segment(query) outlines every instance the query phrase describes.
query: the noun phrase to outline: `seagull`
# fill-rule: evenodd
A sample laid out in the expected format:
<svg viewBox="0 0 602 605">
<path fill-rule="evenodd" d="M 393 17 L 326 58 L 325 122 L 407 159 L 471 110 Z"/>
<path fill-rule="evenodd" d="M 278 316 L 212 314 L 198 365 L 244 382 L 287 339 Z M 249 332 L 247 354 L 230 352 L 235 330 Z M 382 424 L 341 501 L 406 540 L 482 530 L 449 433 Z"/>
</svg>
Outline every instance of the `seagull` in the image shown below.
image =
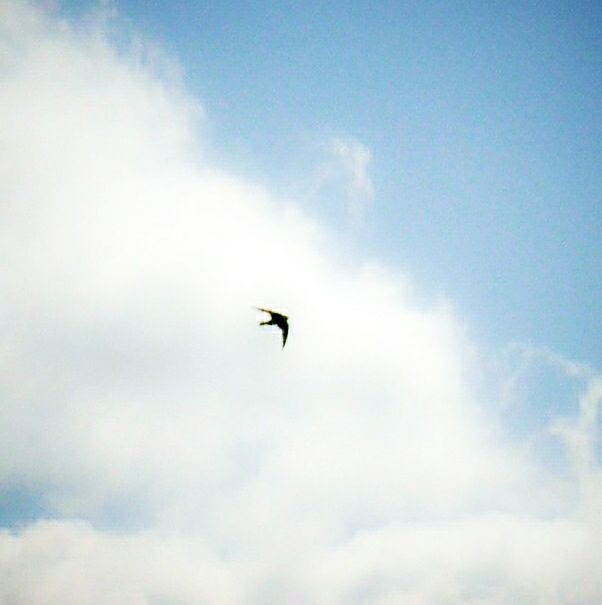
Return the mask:
<svg viewBox="0 0 602 605">
<path fill-rule="evenodd" d="M 261 321 L 259 325 L 274 325 L 278 327 L 282 332 L 282 341 L 283 339 L 282 349 L 285 346 L 288 334 L 289 329 L 288 320 L 287 316 L 269 309 L 263 308 L 255 307 L 256 309 L 261 311 L 270 315 L 270 319 L 265 321 Z"/>
</svg>

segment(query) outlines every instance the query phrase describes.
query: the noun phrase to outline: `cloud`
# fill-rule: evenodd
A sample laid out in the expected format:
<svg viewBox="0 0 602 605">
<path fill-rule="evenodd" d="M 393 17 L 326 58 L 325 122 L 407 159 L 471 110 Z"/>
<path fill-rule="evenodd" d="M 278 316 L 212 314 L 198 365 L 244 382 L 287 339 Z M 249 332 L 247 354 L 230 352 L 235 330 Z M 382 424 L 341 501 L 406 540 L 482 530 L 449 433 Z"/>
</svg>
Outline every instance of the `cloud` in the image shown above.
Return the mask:
<svg viewBox="0 0 602 605">
<path fill-rule="evenodd" d="M 600 520 L 594 505 L 601 492 L 595 442 L 600 397 L 595 376 L 578 376 L 586 393 L 573 417 L 555 420 L 548 428 L 566 445 L 571 470 L 562 478 L 540 465 L 532 450 L 500 437 L 493 411 L 481 402 L 474 374 L 481 371 L 477 351 L 448 305 L 417 303 L 408 278 L 357 257 L 343 263 L 328 230 L 267 190 L 220 169 L 206 160 L 202 108 L 144 48 L 143 42 L 117 50 L 105 32 L 108 23 L 63 21 L 16 2 L 3 8 L 1 31 L 0 148 L 0 365 L 2 409 L 0 428 L 0 488 L 9 507 L 25 494 L 44 519 L 4 531 L 0 537 L 1 596 L 12 605 L 43 603 L 387 603 L 597 603 L 602 593 L 594 562 L 599 553 Z M 332 145 L 346 176 L 350 195 L 365 200 L 373 194 L 367 170 L 370 155 L 362 145 L 345 140 Z M 257 329 L 252 304 L 287 309 L 291 318 L 291 336 L 283 354 L 276 333 Z"/>
<path fill-rule="evenodd" d="M 129 535 L 96 531 L 84 522 L 38 522 L 17 535 L 3 530 L 0 541 L 0 596 L 3 603 L 27 603 L 31 605 L 76 605 L 103 603 L 120 604 L 214 603 L 219 605 L 239 602 L 233 569 L 229 569 L 199 543 L 181 538 L 167 538 L 148 533 Z"/>
<path fill-rule="evenodd" d="M 347 182 L 347 192 L 350 202 L 352 215 L 361 212 L 361 204 L 371 200 L 374 193 L 372 180 L 369 173 L 369 166 L 372 160 L 372 154 L 368 148 L 360 142 L 351 138 L 343 138 L 335 137 L 332 141 L 332 153 L 339 165 L 341 171 Z"/>
<path fill-rule="evenodd" d="M 372 161 L 372 153 L 366 145 L 352 137 L 346 136 L 333 136 L 327 138 L 322 144 L 322 157 L 317 175 L 314 181 L 311 185 L 309 197 L 335 198 L 342 201 L 342 206 L 348 218 L 358 225 L 365 219 L 366 212 L 374 197 L 374 187 L 370 171 L 370 165 Z"/>
</svg>

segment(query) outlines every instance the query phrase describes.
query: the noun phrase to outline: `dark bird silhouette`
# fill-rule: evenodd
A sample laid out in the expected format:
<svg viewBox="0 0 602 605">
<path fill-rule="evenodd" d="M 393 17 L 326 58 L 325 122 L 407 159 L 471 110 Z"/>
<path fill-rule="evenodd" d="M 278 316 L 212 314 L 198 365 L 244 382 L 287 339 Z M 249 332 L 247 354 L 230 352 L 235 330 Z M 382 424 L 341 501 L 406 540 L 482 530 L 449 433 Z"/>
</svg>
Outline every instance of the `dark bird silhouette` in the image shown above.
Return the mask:
<svg viewBox="0 0 602 605">
<path fill-rule="evenodd" d="M 260 326 L 265 325 L 274 325 L 278 327 L 282 332 L 282 342 L 283 340 L 282 348 L 284 348 L 287 340 L 289 329 L 288 320 L 287 316 L 277 312 L 264 308 L 254 307 L 261 311 L 270 315 L 270 319 L 259 323 Z"/>
</svg>

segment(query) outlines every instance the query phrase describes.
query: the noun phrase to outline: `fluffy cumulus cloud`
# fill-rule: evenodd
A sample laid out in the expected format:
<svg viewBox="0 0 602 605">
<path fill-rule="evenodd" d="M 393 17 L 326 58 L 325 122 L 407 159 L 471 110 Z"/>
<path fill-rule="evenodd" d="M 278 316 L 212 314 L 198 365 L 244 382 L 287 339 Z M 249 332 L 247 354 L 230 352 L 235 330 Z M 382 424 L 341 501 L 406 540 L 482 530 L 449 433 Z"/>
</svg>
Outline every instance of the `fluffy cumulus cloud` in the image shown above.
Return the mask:
<svg viewBox="0 0 602 605">
<path fill-rule="evenodd" d="M 12 605 L 337 604 L 592 604 L 601 602 L 602 491 L 596 440 L 602 383 L 592 371 L 562 362 L 553 370 L 582 385 L 571 414 L 536 426 L 526 438 L 513 438 L 505 432 L 495 392 L 483 390 L 477 352 L 448 305 L 417 302 L 408 279 L 380 266 L 341 258 L 335 238 L 291 203 L 210 163 L 203 138 L 203 110 L 139 43 L 117 49 L 98 19 L 74 24 L 20 2 L 0 4 L 0 288 L 0 496 L 5 527 L 0 531 L 0 602 Z M 347 168 L 353 195 L 372 196 L 367 149 L 339 141 L 336 152 Z M 258 328 L 253 304 L 283 309 L 291 315 L 291 336 L 283 353 L 277 333 Z M 554 465 L 543 463 L 536 450 L 542 442 L 556 443 L 561 453 Z M 550 358 L 534 355 L 528 363 L 550 365 Z"/>
</svg>

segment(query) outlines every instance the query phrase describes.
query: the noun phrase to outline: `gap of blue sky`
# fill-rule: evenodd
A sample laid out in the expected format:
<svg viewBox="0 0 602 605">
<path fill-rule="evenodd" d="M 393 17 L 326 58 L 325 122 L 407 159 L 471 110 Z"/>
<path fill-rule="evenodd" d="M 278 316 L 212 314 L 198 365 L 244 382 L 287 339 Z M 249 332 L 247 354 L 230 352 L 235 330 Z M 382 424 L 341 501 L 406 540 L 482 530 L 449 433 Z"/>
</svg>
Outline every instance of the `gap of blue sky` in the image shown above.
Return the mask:
<svg viewBox="0 0 602 605">
<path fill-rule="evenodd" d="M 375 193 L 364 232 L 353 233 L 362 252 L 409 270 L 425 292 L 450 298 L 481 340 L 496 346 L 511 341 L 529 341 L 599 366 L 602 358 L 599 335 L 602 331 L 602 184 L 600 169 L 602 154 L 602 8 L 592 2 L 423 2 L 415 3 L 381 2 L 146 2 L 124 0 L 115 4 L 121 16 L 137 30 L 162 43 L 182 64 L 186 85 L 206 106 L 217 156 L 303 202 L 345 232 L 347 223 L 337 210 L 336 193 L 327 190 L 312 207 L 301 185 L 316 171 L 315 142 L 330 136 L 349 135 L 364 143 L 374 156 L 371 168 Z M 65 2 L 66 12 L 82 11 L 82 3 Z"/>
</svg>

